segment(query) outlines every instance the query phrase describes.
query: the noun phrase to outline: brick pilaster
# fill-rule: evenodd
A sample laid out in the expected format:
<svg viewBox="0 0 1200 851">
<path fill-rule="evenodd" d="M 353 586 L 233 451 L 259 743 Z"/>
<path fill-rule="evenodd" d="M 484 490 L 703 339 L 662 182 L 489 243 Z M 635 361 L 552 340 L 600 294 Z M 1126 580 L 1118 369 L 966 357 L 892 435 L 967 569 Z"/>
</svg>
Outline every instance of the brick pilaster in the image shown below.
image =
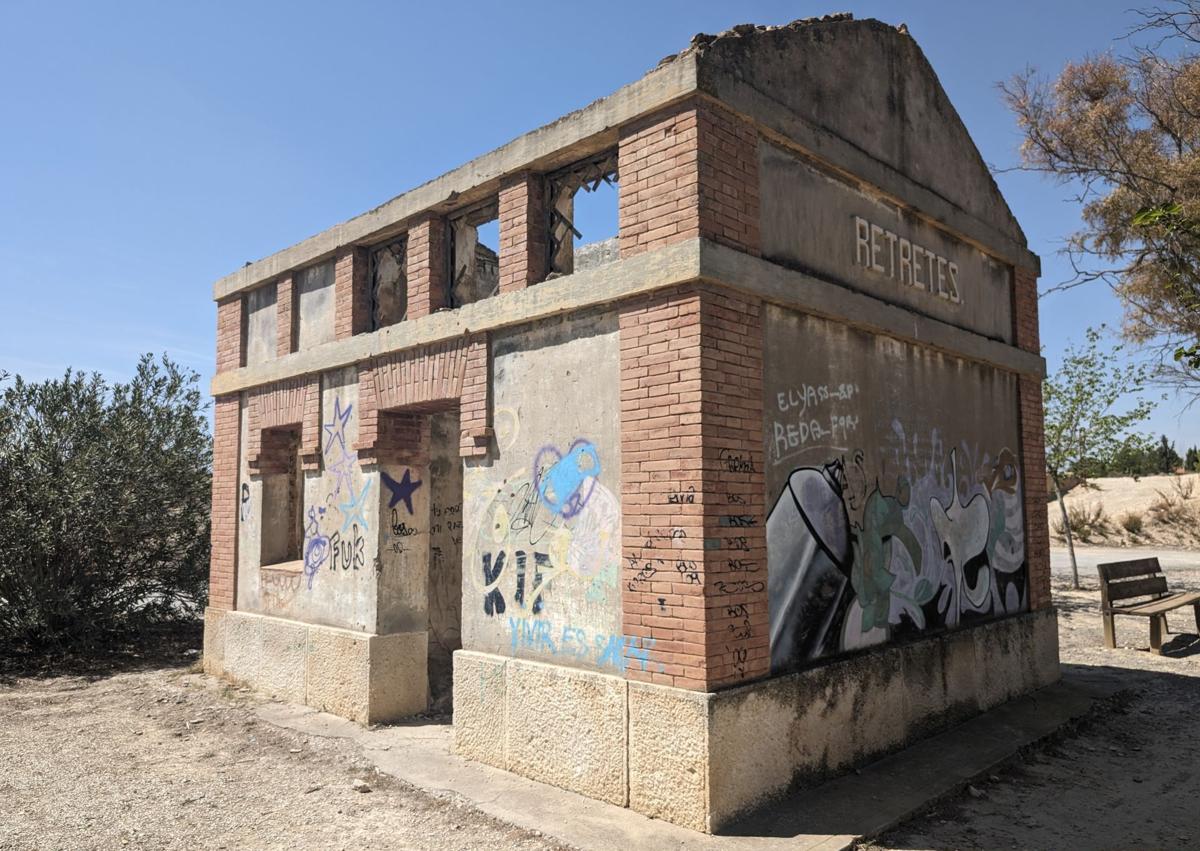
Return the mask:
<svg viewBox="0 0 1200 851">
<path fill-rule="evenodd" d="M 541 175 L 525 172 L 507 179 L 501 186 L 499 197 L 499 293 L 504 293 L 519 290 L 543 280 L 548 272 L 548 224 L 546 208 L 545 183 Z"/>
<path fill-rule="evenodd" d="M 277 331 L 276 335 L 277 347 L 277 357 L 283 357 L 297 350 L 298 310 L 293 276 L 288 275 L 277 282 L 276 291 Z"/>
<path fill-rule="evenodd" d="M 618 156 L 620 178 L 619 239 L 622 258 L 687 239 L 702 237 L 757 255 L 761 247 L 757 133 L 751 124 L 715 103 L 705 100 L 694 100 L 622 128 Z"/>
<path fill-rule="evenodd" d="M 212 486 L 209 606 L 218 609 L 230 610 L 236 608 L 237 533 L 239 493 L 239 397 L 235 395 L 217 397 L 215 401 Z"/>
<path fill-rule="evenodd" d="M 237 369 L 244 364 L 244 297 L 240 295 L 218 302 L 217 310 L 216 357 L 216 369 L 217 373 Z"/>
<path fill-rule="evenodd" d="M 334 276 L 335 298 L 335 339 L 344 339 L 370 330 L 370 309 L 368 285 L 368 254 L 366 250 L 358 247 L 351 246 L 343 249 L 336 258 Z"/>
<path fill-rule="evenodd" d="M 650 658 L 645 668 L 632 658 L 626 670 L 629 677 L 702 691 L 768 674 L 769 649 L 764 512 L 761 376 L 761 304 L 697 288 L 679 288 L 624 304 L 620 315 L 623 551 L 622 599 L 624 630 Z"/>
<path fill-rule="evenodd" d="M 1022 375 L 1018 381 L 1020 446 L 1025 507 L 1024 511 L 1026 554 L 1029 572 L 1029 603 L 1032 610 L 1051 606 L 1049 535 L 1047 513 L 1047 481 L 1044 440 L 1044 417 L 1041 380 Z M 1014 272 L 1013 311 L 1015 344 L 1025 351 L 1040 352 L 1037 280 L 1036 273 L 1018 267 Z"/>
<path fill-rule="evenodd" d="M 407 319 L 412 321 L 447 306 L 447 245 L 445 220 L 437 216 L 426 216 L 411 226 L 408 233 L 407 254 Z"/>
</svg>

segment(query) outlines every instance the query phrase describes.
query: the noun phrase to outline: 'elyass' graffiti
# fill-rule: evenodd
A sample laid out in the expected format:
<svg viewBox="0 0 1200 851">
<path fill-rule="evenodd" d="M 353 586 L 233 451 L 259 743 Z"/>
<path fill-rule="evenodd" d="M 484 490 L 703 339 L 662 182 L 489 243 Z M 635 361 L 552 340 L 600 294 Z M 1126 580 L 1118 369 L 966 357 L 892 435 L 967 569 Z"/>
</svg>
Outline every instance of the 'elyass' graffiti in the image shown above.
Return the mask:
<svg viewBox="0 0 1200 851">
<path fill-rule="evenodd" d="M 1027 606 L 1024 538 L 1019 467 L 1012 452 L 1004 448 L 994 457 L 985 453 L 973 464 L 965 446 L 944 451 L 935 434 L 924 457 L 914 449 L 901 462 L 902 470 L 869 486 L 862 452 L 836 458 L 821 467 L 800 467 L 790 474 L 767 518 L 772 669 L 784 670 L 818 658 L 967 620 L 1022 611 Z"/>
</svg>

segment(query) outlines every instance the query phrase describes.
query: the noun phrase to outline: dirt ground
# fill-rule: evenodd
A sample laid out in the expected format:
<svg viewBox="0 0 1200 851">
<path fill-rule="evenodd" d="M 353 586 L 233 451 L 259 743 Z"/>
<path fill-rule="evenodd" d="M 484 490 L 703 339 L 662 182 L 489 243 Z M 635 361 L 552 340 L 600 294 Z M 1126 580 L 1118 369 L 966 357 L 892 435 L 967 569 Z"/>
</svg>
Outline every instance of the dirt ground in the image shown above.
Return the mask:
<svg viewBox="0 0 1200 851">
<path fill-rule="evenodd" d="M 1117 677 L 1129 684 L 1130 694 L 1095 713 L 1093 717 L 1051 743 L 1024 754 L 1012 766 L 864 847 L 872 849 L 1169 849 L 1200 848 L 1200 640 L 1191 608 L 1174 611 L 1169 617 L 1171 640 L 1161 658 L 1148 653 L 1148 625 L 1142 618 L 1117 619 L 1118 650 L 1103 649 L 1096 576 L 1090 571 L 1083 579 L 1084 590 L 1076 591 L 1056 572 L 1053 591 L 1060 618 L 1060 650 L 1064 669 L 1090 676 Z M 1168 572 L 1172 588 L 1200 590 L 1200 552 L 1196 553 L 1196 569 Z"/>
<path fill-rule="evenodd" d="M 321 849 L 560 849 L 561 844 L 486 817 L 464 801 L 432 795 L 370 772 L 355 746 L 343 740 L 306 736 L 265 724 L 254 717 L 258 695 L 225 686 L 192 671 L 189 660 L 182 664 L 91 679 L 78 676 L 23 679 L 0 686 L 0 849 Z M 355 781 L 365 782 L 370 791 L 356 791 Z"/>
<path fill-rule="evenodd" d="M 166 660 L 146 660 L 140 669 L 0 681 L 0 849 L 355 849 L 549 849 L 565 847 L 550 839 L 492 819 L 459 798 L 435 796 L 372 772 L 352 741 L 299 734 L 260 721 L 254 710 L 264 699 L 195 673 L 195 641 Z M 1087 572 L 1084 591 L 1071 591 L 1062 572 L 1055 573 L 1055 602 L 1060 608 L 1061 657 L 1069 669 L 1090 676 L 1117 677 L 1130 691 L 1054 741 L 1024 754 L 1007 768 L 866 846 L 873 849 L 1070 848 L 1200 848 L 1200 639 L 1190 610 L 1173 612 L 1167 656 L 1149 655 L 1147 623 L 1129 617 L 1118 621 L 1119 650 L 1103 650 L 1094 572 Z M 1172 585 L 1200 590 L 1200 552 L 1195 567 L 1171 572 Z M 371 792 L 356 791 L 355 781 L 364 782 Z"/>
<path fill-rule="evenodd" d="M 1200 474 L 1158 476 L 1099 478 L 1072 488 L 1064 500 L 1068 511 L 1077 512 L 1080 519 L 1072 524 L 1077 544 L 1128 547 L 1200 548 Z M 1055 500 L 1046 505 L 1050 527 L 1056 545 L 1065 546 L 1065 537 L 1062 528 L 1062 510 Z"/>
</svg>

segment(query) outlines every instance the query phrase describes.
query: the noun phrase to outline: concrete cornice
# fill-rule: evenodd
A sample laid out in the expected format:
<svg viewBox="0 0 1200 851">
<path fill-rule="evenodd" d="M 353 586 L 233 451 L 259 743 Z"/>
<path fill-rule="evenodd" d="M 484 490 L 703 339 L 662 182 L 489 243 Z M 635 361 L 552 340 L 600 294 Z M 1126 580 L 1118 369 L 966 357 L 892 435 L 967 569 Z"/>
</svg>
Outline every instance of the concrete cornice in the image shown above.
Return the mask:
<svg viewBox="0 0 1200 851">
<path fill-rule="evenodd" d="M 260 364 L 215 375 L 211 387 L 214 396 L 222 396 L 283 379 L 352 365 L 369 358 L 476 333 L 492 331 L 612 302 L 682 284 L 703 283 L 734 289 L 776 304 L 910 342 L 1007 371 L 1041 378 L 1045 373 L 1045 362 L 1040 356 L 815 277 L 700 239 L 693 239 L 468 305 L 298 352 Z"/>
</svg>

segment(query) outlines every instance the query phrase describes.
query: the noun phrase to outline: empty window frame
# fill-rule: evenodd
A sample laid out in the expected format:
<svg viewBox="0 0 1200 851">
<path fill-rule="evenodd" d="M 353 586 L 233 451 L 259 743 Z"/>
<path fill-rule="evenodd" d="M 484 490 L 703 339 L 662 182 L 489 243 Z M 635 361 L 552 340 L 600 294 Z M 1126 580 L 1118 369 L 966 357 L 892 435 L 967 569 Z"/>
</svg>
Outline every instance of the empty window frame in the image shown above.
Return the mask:
<svg viewBox="0 0 1200 851">
<path fill-rule="evenodd" d="M 549 241 L 549 268 L 551 276 L 565 275 L 617 259 L 617 201 L 618 163 L 616 150 L 609 150 L 547 175 L 546 182 Z M 594 203 L 582 204 L 581 189 Z"/>
<path fill-rule="evenodd" d="M 407 236 L 402 236 L 370 249 L 369 287 L 371 322 L 371 330 L 376 330 L 404 321 L 407 310 L 407 287 L 406 262 Z"/>
<path fill-rule="evenodd" d="M 498 198 L 494 198 L 455 214 L 448 219 L 450 249 L 449 253 L 449 268 L 448 307 L 455 308 L 496 295 L 499 287 L 499 261 L 497 250 L 484 243 L 489 240 L 498 245 Z"/>
<path fill-rule="evenodd" d="M 301 560 L 303 533 L 302 521 L 304 478 L 299 451 L 301 436 L 299 426 L 263 430 L 262 435 L 262 452 L 260 459 L 262 502 L 260 564 L 267 566 Z"/>
</svg>

